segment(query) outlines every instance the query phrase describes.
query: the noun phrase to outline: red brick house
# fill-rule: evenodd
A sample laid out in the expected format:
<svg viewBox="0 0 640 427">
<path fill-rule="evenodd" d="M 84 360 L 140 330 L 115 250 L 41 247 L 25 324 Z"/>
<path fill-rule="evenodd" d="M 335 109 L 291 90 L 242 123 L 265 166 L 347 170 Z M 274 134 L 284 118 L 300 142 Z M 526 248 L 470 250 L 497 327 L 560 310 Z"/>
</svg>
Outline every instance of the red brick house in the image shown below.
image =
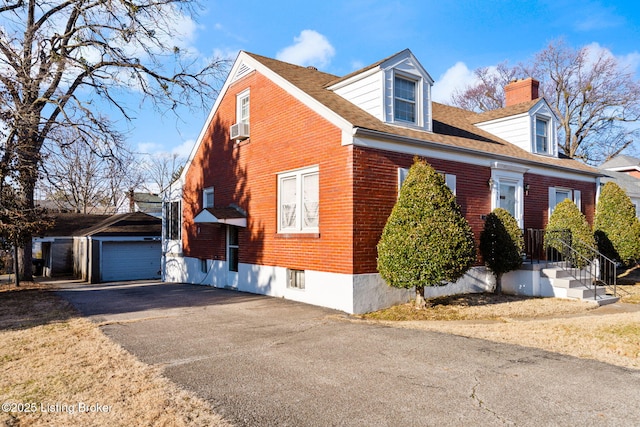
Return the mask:
<svg viewBox="0 0 640 427">
<path fill-rule="evenodd" d="M 415 156 L 425 159 L 445 176 L 477 238 L 483 226 L 483 216 L 498 206 L 511 211 L 523 228 L 542 228 L 555 204 L 566 197 L 575 200 L 589 221 L 593 221 L 596 187 L 600 174 L 597 170 L 557 154 L 556 119 L 545 99 L 538 97 L 537 81 L 529 79 L 515 82 L 507 87 L 507 108 L 478 114 L 430 101 L 433 79 L 408 49 L 348 75 L 340 77 L 241 51 L 203 128 L 180 179 L 164 194 L 163 280 L 205 284 L 282 297 L 360 314 L 405 300 L 412 294 L 387 287 L 376 272 L 376 245 L 387 218 L 397 198 L 399 187 Z M 480 264 L 458 283 L 436 290 L 440 292 L 478 291 L 486 289 L 492 277 Z"/>
</svg>

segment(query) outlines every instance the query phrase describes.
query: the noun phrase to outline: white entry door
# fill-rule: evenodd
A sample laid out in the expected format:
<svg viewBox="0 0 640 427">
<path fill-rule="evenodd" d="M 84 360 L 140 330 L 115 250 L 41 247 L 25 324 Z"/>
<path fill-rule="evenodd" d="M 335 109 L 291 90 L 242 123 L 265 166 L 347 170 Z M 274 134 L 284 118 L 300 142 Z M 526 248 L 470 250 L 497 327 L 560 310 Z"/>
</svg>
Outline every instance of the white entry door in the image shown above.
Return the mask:
<svg viewBox="0 0 640 427">
<path fill-rule="evenodd" d="M 238 287 L 238 256 L 239 250 L 238 227 L 229 225 L 227 228 L 227 246 L 226 250 L 227 254 L 227 286 L 234 287 Z"/>
</svg>

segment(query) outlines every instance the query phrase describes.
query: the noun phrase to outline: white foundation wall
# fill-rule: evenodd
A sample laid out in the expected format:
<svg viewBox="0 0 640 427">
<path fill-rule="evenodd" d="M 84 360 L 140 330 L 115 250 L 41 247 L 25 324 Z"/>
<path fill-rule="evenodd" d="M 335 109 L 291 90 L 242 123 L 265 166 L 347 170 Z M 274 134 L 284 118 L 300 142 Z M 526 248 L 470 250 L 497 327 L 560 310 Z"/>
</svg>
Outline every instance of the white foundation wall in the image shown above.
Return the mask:
<svg viewBox="0 0 640 427">
<path fill-rule="evenodd" d="M 518 295 L 522 295 L 540 297 L 553 297 L 566 298 L 566 291 L 553 287 L 550 279 L 543 275 L 541 271 L 546 266 L 543 264 L 524 264 L 521 269 L 504 274 L 502 278 L 502 289 L 504 293 Z"/>
<path fill-rule="evenodd" d="M 237 285 L 228 286 L 227 269 L 226 262 L 207 260 L 207 273 L 202 271 L 202 261 L 195 258 L 172 256 L 167 255 L 163 260 L 163 280 L 167 282 L 177 282 L 207 285 L 223 288 L 231 288 L 246 292 L 284 298 L 310 304 L 336 309 L 352 314 L 360 314 L 407 302 L 414 298 L 415 289 L 398 289 L 390 287 L 383 281 L 378 273 L 355 275 L 305 270 L 305 289 L 287 288 L 287 269 L 283 267 L 239 264 Z M 462 278 L 456 282 L 445 286 L 425 288 L 425 297 L 430 298 L 439 296 L 490 291 L 494 286 L 493 275 L 484 267 L 474 267 Z M 505 276 L 502 283 L 505 289 L 507 283 L 524 283 L 527 277 L 512 281 Z"/>
</svg>

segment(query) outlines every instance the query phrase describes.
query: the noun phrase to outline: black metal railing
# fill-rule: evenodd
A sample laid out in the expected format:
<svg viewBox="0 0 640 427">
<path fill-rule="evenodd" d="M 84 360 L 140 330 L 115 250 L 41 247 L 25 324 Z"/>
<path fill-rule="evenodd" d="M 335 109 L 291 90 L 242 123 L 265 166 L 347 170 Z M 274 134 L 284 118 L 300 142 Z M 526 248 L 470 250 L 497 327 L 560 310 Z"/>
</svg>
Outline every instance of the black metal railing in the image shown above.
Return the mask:
<svg viewBox="0 0 640 427">
<path fill-rule="evenodd" d="M 595 300 L 597 297 L 597 286 L 604 286 L 612 289 L 614 296 L 617 296 L 617 263 L 602 254 L 595 248 L 579 240 L 573 238 L 569 230 L 549 231 L 538 229 L 528 229 L 524 231 L 525 245 L 525 258 L 527 262 L 550 264 L 559 267 L 568 272 L 574 279 L 578 280 L 586 287 L 593 290 Z"/>
</svg>

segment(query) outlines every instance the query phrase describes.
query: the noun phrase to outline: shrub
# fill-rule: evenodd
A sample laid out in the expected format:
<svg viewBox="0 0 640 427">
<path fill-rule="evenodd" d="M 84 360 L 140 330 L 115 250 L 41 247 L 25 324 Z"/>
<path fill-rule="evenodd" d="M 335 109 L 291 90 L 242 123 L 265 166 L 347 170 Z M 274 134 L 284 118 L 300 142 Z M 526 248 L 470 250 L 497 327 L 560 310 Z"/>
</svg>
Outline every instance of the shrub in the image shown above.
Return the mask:
<svg viewBox="0 0 640 427">
<path fill-rule="evenodd" d="M 497 208 L 486 217 L 483 230 L 480 236 L 480 251 L 487 267 L 493 272 L 496 279 L 495 293 L 502 293 L 501 280 L 503 274 L 519 268 L 522 264 L 522 255 L 524 248 L 524 241 L 522 233 L 515 218 L 507 211 L 501 208 Z"/>
<path fill-rule="evenodd" d="M 640 258 L 640 222 L 636 216 L 636 210 L 631 200 L 624 191 L 616 184 L 608 181 L 602 189 L 596 208 L 596 212 L 594 224 L 594 230 L 599 251 L 610 258 L 628 265 L 633 263 Z"/>
<path fill-rule="evenodd" d="M 424 306 L 424 287 L 457 281 L 476 261 L 475 245 L 472 231 L 468 223 L 461 213 L 453 195 L 446 185 L 443 177 L 424 161 L 416 160 L 402 186 L 399 197 L 387 221 L 377 246 L 378 254 L 377 266 L 382 278 L 391 286 L 399 288 L 416 288 L 416 304 L 420 307 Z"/>
<path fill-rule="evenodd" d="M 590 226 L 585 217 L 579 210 L 573 201 L 566 199 L 556 205 L 556 206 L 548 222 L 545 232 L 545 245 L 565 254 L 576 265 L 582 268 L 586 263 L 585 259 L 591 259 L 591 248 L 595 248 L 595 240 Z M 561 237 L 576 250 L 578 256 L 572 255 L 565 253 L 565 247 L 559 241 Z"/>
</svg>

